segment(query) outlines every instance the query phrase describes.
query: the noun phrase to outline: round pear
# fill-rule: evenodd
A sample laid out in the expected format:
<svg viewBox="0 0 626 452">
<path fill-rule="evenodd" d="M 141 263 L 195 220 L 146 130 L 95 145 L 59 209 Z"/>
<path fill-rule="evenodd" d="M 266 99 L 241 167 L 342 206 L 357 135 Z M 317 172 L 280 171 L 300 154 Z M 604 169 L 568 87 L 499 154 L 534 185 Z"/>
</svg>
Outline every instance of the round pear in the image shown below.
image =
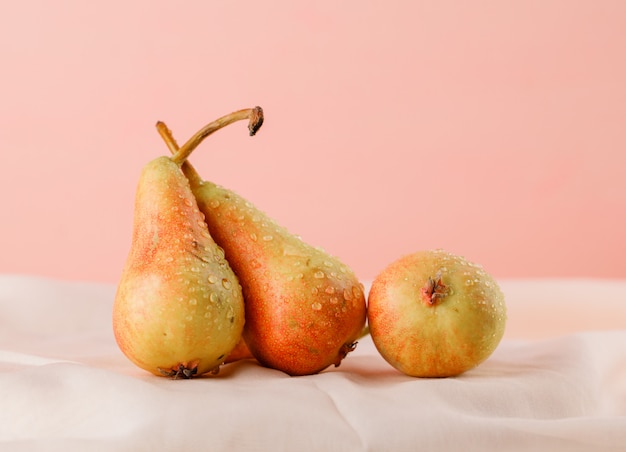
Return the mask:
<svg viewBox="0 0 626 452">
<path fill-rule="evenodd" d="M 398 370 L 408 375 L 418 377 L 447 377 L 459 375 L 475 367 L 487 359 L 495 350 L 504 334 L 506 319 L 506 308 L 504 296 L 495 280 L 481 266 L 443 250 L 430 250 L 417 252 L 403 257 L 392 263 L 377 276 L 372 285 L 368 299 L 368 318 L 371 336 L 376 347 L 385 360 Z"/>
</svg>

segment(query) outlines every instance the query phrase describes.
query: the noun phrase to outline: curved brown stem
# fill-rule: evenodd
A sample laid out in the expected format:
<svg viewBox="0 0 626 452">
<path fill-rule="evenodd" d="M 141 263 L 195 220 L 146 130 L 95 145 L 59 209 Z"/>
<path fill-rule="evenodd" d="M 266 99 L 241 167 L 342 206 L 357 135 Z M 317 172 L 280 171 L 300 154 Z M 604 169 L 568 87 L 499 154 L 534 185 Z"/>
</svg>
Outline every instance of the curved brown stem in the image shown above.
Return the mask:
<svg viewBox="0 0 626 452">
<path fill-rule="evenodd" d="M 263 123 L 264 117 L 262 107 L 257 107 L 236 111 L 220 118 L 208 124 L 191 137 L 186 143 L 181 146 L 171 158 L 177 164 L 182 164 L 199 144 L 207 137 L 216 131 L 234 122 L 242 120 L 249 119 L 248 129 L 251 136 L 255 135 Z M 176 142 L 172 138 L 170 142 L 166 141 L 169 147 Z M 156 127 L 159 129 L 159 122 Z"/>
</svg>

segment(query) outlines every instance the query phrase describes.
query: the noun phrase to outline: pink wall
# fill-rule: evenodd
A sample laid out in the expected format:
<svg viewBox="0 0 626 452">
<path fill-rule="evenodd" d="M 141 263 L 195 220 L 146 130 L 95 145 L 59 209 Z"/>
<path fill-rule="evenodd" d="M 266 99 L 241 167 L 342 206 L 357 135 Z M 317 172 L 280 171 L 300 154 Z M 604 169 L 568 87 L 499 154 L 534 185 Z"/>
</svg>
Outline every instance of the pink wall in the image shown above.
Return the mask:
<svg viewBox="0 0 626 452">
<path fill-rule="evenodd" d="M 446 0 L 435 2 L 320 1 L 316 2 L 270 1 L 217 2 L 30 0 L 0 5 L 0 146 L 2 150 L 0 272 L 26 273 L 71 279 L 117 281 L 129 246 L 134 190 L 140 169 L 148 160 L 167 152 L 153 126 L 157 120 L 166 121 L 181 143 L 207 121 L 233 110 L 258 104 L 265 109 L 267 123 L 256 138 L 248 138 L 241 123 L 210 138 L 191 158 L 204 177 L 238 191 L 304 239 L 339 256 L 367 280 L 398 256 L 420 249 L 442 247 L 484 264 L 496 277 L 626 277 L 626 1 L 533 1 L 515 2 Z"/>
</svg>

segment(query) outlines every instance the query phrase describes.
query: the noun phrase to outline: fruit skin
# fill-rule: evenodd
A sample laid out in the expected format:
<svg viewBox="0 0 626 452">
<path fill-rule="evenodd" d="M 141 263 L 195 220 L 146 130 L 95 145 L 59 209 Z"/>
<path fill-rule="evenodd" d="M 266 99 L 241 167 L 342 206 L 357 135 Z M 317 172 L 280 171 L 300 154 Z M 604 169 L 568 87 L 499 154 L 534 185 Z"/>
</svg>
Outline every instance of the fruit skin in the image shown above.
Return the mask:
<svg viewBox="0 0 626 452">
<path fill-rule="evenodd" d="M 200 209 L 205 213 L 207 223 L 216 242 L 224 248 L 228 260 L 241 282 L 245 301 L 246 323 L 243 334 L 246 344 L 254 356 L 261 364 L 294 375 L 315 374 L 333 364 L 337 367 L 344 357 L 352 350 L 364 327 L 366 318 L 366 306 L 363 286 L 348 267 L 319 248 L 315 248 L 293 235 L 247 201 L 235 193 L 208 181 L 200 181 L 190 171 L 189 165 L 182 167 L 189 178 Z"/>
<path fill-rule="evenodd" d="M 211 237 L 188 183 L 178 164 L 168 157 L 158 157 L 144 167 L 137 187 L 131 247 L 115 296 L 113 311 L 113 328 L 116 340 L 123 353 L 136 365 L 156 375 L 188 377 L 216 370 L 240 339 L 244 323 L 244 307 L 240 284 L 224 258 L 224 254 Z"/>
<path fill-rule="evenodd" d="M 372 285 L 368 298 L 368 318 L 371 336 L 376 347 L 386 361 L 405 374 L 418 377 L 445 377 L 458 375 L 478 365 L 489 357 L 497 347 L 504 333 L 506 320 L 506 307 L 503 295 L 495 280 L 478 265 L 442 250 L 427 250 L 405 256 L 392 263 L 377 276 Z"/>
</svg>

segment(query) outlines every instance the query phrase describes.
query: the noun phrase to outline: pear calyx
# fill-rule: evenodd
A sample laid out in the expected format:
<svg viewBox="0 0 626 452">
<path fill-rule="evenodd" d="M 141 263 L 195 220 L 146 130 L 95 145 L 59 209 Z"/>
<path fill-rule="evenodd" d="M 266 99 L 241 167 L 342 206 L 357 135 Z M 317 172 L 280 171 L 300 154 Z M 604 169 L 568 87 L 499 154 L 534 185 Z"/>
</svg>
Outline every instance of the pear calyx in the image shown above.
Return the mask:
<svg viewBox="0 0 626 452">
<path fill-rule="evenodd" d="M 197 375 L 197 366 L 199 362 L 195 361 L 190 363 L 181 363 L 175 366 L 170 369 L 165 369 L 158 367 L 157 369 L 163 376 L 170 377 L 173 379 L 190 379 Z"/>
<path fill-rule="evenodd" d="M 351 352 L 355 350 L 357 346 L 358 342 L 359 341 L 353 341 L 355 342 L 347 343 L 343 344 L 339 351 L 339 352 L 336 359 L 334 363 L 334 367 L 339 367 L 344 358 Z"/>
<path fill-rule="evenodd" d="M 434 278 L 430 276 L 424 285 L 421 290 L 422 301 L 428 306 L 432 306 L 439 301 L 443 300 L 449 293 L 448 286 L 443 283 L 442 279 L 442 275 L 441 271 L 438 271 Z"/>
</svg>

